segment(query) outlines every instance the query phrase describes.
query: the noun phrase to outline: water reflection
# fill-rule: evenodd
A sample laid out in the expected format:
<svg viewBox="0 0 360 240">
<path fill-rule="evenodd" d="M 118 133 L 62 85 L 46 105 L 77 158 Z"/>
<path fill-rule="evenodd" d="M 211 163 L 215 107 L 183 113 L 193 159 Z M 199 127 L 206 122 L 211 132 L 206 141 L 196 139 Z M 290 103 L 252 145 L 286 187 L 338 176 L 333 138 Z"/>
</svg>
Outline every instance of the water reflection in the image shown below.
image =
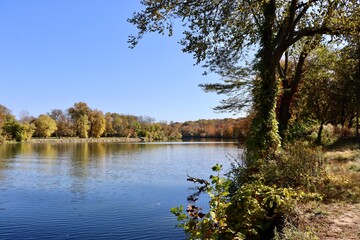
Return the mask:
<svg viewBox="0 0 360 240">
<path fill-rule="evenodd" d="M 67 234 L 73 239 L 183 239 L 182 230 L 174 228 L 176 221 L 169 212 L 170 208 L 181 204 L 186 205 L 189 185 L 186 181 L 187 174 L 206 179 L 211 173 L 210 167 L 215 163 L 227 163 L 226 154 L 235 155 L 238 151 L 236 144 L 226 143 L 61 143 L 23 144 L 0 145 L 0 239 L 22 239 L 23 235 L 30 239 L 64 239 Z"/>
<path fill-rule="evenodd" d="M 133 154 L 140 151 L 147 151 L 161 147 L 156 144 L 135 144 L 113 143 L 106 143 L 96 142 L 94 143 L 63 143 L 59 144 L 53 143 L 29 143 L 7 144 L 0 145 L 0 160 L 15 159 L 18 155 L 25 156 L 37 156 L 48 159 L 56 159 L 64 157 L 69 157 L 75 161 L 83 162 L 84 165 L 86 165 L 95 158 L 98 160 L 104 160 L 106 155 L 126 155 Z"/>
</svg>

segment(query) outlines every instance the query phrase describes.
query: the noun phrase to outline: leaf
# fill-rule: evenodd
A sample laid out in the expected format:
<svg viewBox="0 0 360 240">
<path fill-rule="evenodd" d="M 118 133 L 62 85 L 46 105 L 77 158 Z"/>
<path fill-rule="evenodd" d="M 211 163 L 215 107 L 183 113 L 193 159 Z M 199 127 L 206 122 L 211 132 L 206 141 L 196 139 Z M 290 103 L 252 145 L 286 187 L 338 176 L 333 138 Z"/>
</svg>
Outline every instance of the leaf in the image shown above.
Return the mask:
<svg viewBox="0 0 360 240">
<path fill-rule="evenodd" d="M 210 216 L 212 220 L 215 220 L 216 219 L 216 215 L 214 211 L 210 211 L 209 214 L 210 212 Z"/>
<path fill-rule="evenodd" d="M 216 164 L 216 165 L 212 167 L 212 169 L 214 172 L 218 172 L 222 169 L 222 165 Z"/>
</svg>

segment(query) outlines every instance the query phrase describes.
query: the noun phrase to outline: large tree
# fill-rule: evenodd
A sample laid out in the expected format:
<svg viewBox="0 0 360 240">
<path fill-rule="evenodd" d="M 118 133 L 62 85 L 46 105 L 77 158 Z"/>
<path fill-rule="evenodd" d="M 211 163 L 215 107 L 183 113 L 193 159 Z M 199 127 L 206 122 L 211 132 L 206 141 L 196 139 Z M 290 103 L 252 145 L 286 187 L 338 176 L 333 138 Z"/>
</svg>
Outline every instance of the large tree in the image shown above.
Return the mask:
<svg viewBox="0 0 360 240">
<path fill-rule="evenodd" d="M 91 110 L 89 114 L 90 128 L 89 130 L 90 136 L 91 137 L 99 138 L 104 132 L 106 129 L 106 120 L 103 113 L 101 111 L 94 109 L 96 110 Z"/>
<path fill-rule="evenodd" d="M 280 138 L 278 132 L 278 121 L 276 117 L 276 103 L 280 93 L 279 62 L 285 57 L 285 53 L 297 43 L 310 41 L 327 35 L 339 36 L 345 33 L 350 34 L 359 32 L 359 0 L 308 0 L 304 1 L 294 0 L 263 0 L 259 1 L 233 0 L 145 0 L 141 3 L 146 7 L 143 11 L 135 13 L 129 21 L 137 26 L 139 31 L 138 35 L 131 36 L 129 41 L 134 47 L 142 36 L 148 32 L 167 33 L 172 36 L 175 23 L 182 21 L 185 25 L 184 37 L 181 41 L 184 52 L 192 53 L 197 63 L 204 62 L 209 69 L 229 79 L 222 87 L 225 88 L 238 90 L 247 85 L 242 81 L 244 74 L 249 74 L 239 65 L 242 58 L 252 50 L 257 51 L 251 68 L 256 76 L 252 84 L 252 93 L 253 103 L 256 113 L 253 121 L 250 140 L 247 147 L 256 158 L 270 157 L 275 154 L 280 146 Z"/>
<path fill-rule="evenodd" d="M 3 126 L 4 126 L 5 122 L 11 118 L 15 118 L 11 115 L 11 111 L 5 106 L 0 104 L 0 132 Z"/>
<path fill-rule="evenodd" d="M 0 104 L 0 143 L 1 143 L 5 140 L 6 136 L 2 136 L 4 135 L 4 131 L 3 127 L 5 126 L 7 122 L 12 120 L 16 118 L 12 115 L 10 110 L 5 106 Z"/>
<path fill-rule="evenodd" d="M 73 121 L 78 136 L 82 138 L 87 138 L 88 136 L 88 132 L 90 128 L 89 115 L 91 111 L 91 110 L 86 103 L 82 102 L 77 102 L 79 103 L 75 103 L 73 107 L 71 107 L 67 110 Z"/>
<path fill-rule="evenodd" d="M 70 115 L 66 112 L 60 109 L 54 109 L 50 112 L 49 116 L 56 121 L 57 129 L 54 134 L 58 137 L 67 137 L 74 136 L 75 134 L 75 127 L 73 122 L 71 119 Z"/>
<path fill-rule="evenodd" d="M 50 115 L 41 114 L 35 122 L 36 130 L 35 132 L 37 136 L 42 137 L 46 137 L 44 138 L 51 136 L 51 134 L 55 132 L 57 129 L 56 121 L 49 116 Z"/>
</svg>

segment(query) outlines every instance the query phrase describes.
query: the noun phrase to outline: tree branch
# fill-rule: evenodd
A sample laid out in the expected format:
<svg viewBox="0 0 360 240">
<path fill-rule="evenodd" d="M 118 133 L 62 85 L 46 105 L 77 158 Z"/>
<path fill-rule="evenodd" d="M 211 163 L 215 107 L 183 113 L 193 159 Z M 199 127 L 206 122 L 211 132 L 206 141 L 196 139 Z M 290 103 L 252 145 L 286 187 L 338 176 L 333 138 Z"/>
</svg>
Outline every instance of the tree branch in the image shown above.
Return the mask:
<svg viewBox="0 0 360 240">
<path fill-rule="evenodd" d="M 303 71 L 303 69 L 302 71 L 305 61 L 305 60 L 308 55 L 309 54 L 305 51 L 307 50 L 303 50 L 300 55 L 297 63 L 293 80 L 291 84 L 291 95 L 295 94 L 297 88 L 300 82 Z"/>
</svg>

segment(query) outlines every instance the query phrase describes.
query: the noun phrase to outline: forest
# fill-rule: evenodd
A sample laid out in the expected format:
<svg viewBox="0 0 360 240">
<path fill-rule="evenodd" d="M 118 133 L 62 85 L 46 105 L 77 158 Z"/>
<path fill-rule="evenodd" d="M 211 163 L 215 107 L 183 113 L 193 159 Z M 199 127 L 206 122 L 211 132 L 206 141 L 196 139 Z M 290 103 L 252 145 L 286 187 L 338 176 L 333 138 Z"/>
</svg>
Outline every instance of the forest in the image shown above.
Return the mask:
<svg viewBox="0 0 360 240">
<path fill-rule="evenodd" d="M 191 121 L 187 121 L 183 123 L 175 122 L 156 122 L 155 119 L 147 116 L 137 116 L 114 113 L 105 113 L 96 109 L 91 109 L 85 102 L 78 102 L 66 110 L 54 109 L 49 113 L 41 114 L 37 117 L 26 115 L 17 120 L 6 106 L 0 105 L 0 142 L 9 141 L 15 141 L 20 142 L 28 140 L 32 138 L 47 138 L 51 137 L 62 138 L 73 138 L 71 137 L 86 138 L 115 137 L 138 138 L 143 138 L 148 141 L 171 140 L 178 140 L 184 138 L 217 138 L 234 139 L 242 141 L 246 138 L 248 129 L 249 122 L 248 118 L 203 120 Z"/>
</svg>

